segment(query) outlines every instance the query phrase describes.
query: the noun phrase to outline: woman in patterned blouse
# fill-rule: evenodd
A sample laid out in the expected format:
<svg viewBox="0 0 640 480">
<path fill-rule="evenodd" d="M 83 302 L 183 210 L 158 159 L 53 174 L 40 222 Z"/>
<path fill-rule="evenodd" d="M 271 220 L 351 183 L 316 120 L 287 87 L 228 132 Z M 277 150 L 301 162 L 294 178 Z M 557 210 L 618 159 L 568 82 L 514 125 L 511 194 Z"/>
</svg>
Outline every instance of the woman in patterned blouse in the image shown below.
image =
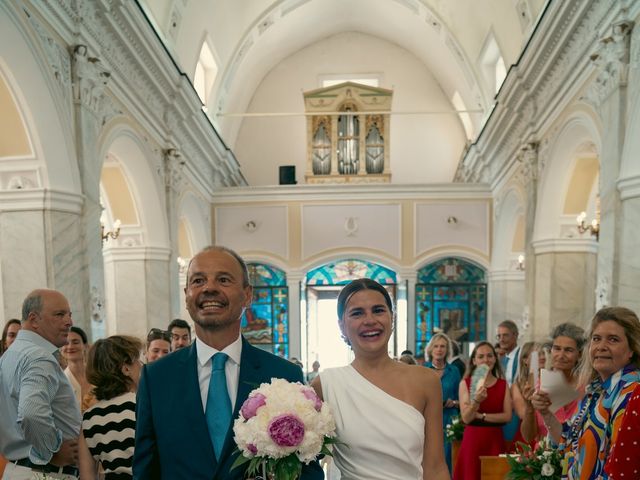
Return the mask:
<svg viewBox="0 0 640 480">
<path fill-rule="evenodd" d="M 588 351 L 583 357 L 583 364 L 581 374 L 581 383 L 586 386 L 586 393 L 575 416 L 569 421 L 561 424 L 549 409 L 551 402 L 548 395 L 542 391 L 536 392 L 532 399 L 533 406 L 540 412 L 552 438 L 565 453 L 568 469 L 564 478 L 571 480 L 584 480 L 607 479 L 604 467 L 611 445 L 615 443 L 616 439 L 629 397 L 640 380 L 640 321 L 635 313 L 623 307 L 606 307 L 597 312 L 591 323 Z"/>
</svg>

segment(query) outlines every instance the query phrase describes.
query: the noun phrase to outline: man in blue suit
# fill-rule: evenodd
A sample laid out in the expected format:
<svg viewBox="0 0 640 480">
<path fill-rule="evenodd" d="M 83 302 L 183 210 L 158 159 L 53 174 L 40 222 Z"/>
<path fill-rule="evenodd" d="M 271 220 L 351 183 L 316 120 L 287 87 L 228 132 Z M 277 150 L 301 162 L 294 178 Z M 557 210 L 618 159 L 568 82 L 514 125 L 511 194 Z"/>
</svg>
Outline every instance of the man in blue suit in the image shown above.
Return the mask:
<svg viewBox="0 0 640 480">
<path fill-rule="evenodd" d="M 196 339 L 190 347 L 179 350 L 143 368 L 138 390 L 136 413 L 136 439 L 133 469 L 134 478 L 142 480 L 166 479 L 171 480 L 239 480 L 244 478 L 245 467 L 230 469 L 237 456 L 232 427 L 233 419 L 237 418 L 240 408 L 250 392 L 264 382 L 269 382 L 272 377 L 284 378 L 292 382 L 303 381 L 302 371 L 294 364 L 250 345 L 240 334 L 241 315 L 252 301 L 252 291 L 245 262 L 233 251 L 224 247 L 207 247 L 193 258 L 188 269 L 185 291 L 187 309 L 195 324 Z M 317 462 L 303 467 L 302 480 L 322 480 L 324 475 Z M 220 401 L 226 402 L 233 413 L 230 418 L 215 413 Z M 215 356 L 224 358 L 222 367 L 216 363 Z M 219 385 L 221 373 L 223 387 L 214 389 L 212 385 Z"/>
</svg>

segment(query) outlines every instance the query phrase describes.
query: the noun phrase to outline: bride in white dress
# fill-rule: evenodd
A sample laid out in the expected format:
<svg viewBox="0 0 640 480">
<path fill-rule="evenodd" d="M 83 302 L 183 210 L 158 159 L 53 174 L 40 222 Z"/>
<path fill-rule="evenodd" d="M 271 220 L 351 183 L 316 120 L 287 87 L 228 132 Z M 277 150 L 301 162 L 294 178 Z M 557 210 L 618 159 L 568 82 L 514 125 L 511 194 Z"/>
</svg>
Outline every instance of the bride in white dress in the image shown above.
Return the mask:
<svg viewBox="0 0 640 480">
<path fill-rule="evenodd" d="M 430 369 L 396 362 L 388 355 L 387 346 L 392 333 L 394 313 L 392 301 L 386 289 L 376 282 L 367 278 L 356 280 L 344 287 L 338 298 L 338 320 L 343 336 L 354 352 L 354 361 L 349 366 L 324 370 L 312 383 L 319 396 L 331 406 L 336 420 L 338 440 L 343 443 L 334 447 L 334 461 L 341 473 L 341 480 L 449 480 L 450 476 L 444 458 L 442 430 L 442 398 L 440 381 Z"/>
</svg>

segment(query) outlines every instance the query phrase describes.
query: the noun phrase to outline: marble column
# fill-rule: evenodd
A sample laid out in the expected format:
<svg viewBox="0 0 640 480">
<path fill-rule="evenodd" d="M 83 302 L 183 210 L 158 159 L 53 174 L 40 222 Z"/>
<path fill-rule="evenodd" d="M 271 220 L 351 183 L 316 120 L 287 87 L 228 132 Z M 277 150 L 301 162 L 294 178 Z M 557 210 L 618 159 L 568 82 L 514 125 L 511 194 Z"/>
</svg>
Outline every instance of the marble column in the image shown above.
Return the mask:
<svg viewBox="0 0 640 480">
<path fill-rule="evenodd" d="M 171 318 L 171 304 L 169 282 L 169 265 L 172 252 L 167 248 L 150 247 L 112 247 L 104 249 L 104 265 L 108 286 L 106 334 L 128 334 L 144 338 L 151 327 L 166 328 Z"/>
<path fill-rule="evenodd" d="M 419 354 L 416 350 L 416 313 L 415 292 L 417 280 L 417 271 L 414 269 L 404 269 L 397 271 L 402 281 L 406 281 L 406 296 L 405 300 L 406 306 L 406 348 L 414 352 L 414 356 Z M 405 339 L 398 338 L 399 349 L 398 354 L 404 349 L 400 346 L 404 343 Z M 397 318 L 398 323 L 404 319 Z"/>
<path fill-rule="evenodd" d="M 535 317 L 531 319 L 532 338 L 547 338 L 553 326 L 566 322 L 573 322 L 583 327 L 587 326 L 594 313 L 596 282 L 597 245 L 589 239 L 578 239 L 563 243 L 551 241 L 539 241 L 534 243 L 536 259 L 535 286 L 536 284 Z"/>
<path fill-rule="evenodd" d="M 637 252 L 640 252 L 640 175 L 633 178 L 624 179 L 619 183 L 621 198 L 621 211 L 619 240 L 620 256 L 622 260 L 619 267 L 618 298 L 618 304 L 627 307 L 640 314 L 640 256 Z"/>
<path fill-rule="evenodd" d="M 526 194 L 525 213 L 525 236 L 524 240 L 525 246 L 524 257 L 525 255 L 524 274 L 524 304 L 521 315 L 526 312 L 529 321 L 536 319 L 536 257 L 533 245 L 533 241 L 536 216 L 537 200 L 538 178 L 538 144 L 533 142 L 527 144 L 521 151 L 519 159 L 522 164 L 522 171 Z"/>
<path fill-rule="evenodd" d="M 59 290 L 68 298 L 73 314 L 74 323 L 84 329 L 88 328 L 88 303 L 82 283 L 84 267 L 78 243 L 81 233 L 81 216 L 83 201 L 82 195 L 52 191 L 39 188 L 26 188 L 0 191 L 0 273 L 1 279 L 0 306 L 3 319 L 20 318 L 22 302 L 31 289 L 50 288 Z"/>
<path fill-rule="evenodd" d="M 302 357 L 303 351 L 301 329 L 301 314 L 300 295 L 301 283 L 303 276 L 301 272 L 295 271 L 287 271 L 287 282 L 289 298 L 289 358 L 295 357 L 304 361 Z M 306 344 L 303 349 L 306 350 Z"/>
<path fill-rule="evenodd" d="M 81 290 L 81 300 L 82 304 L 74 318 L 91 318 L 91 335 L 94 339 L 105 335 L 104 320 L 104 270 L 102 254 L 102 240 L 100 234 L 100 218 L 102 210 L 99 191 L 102 163 L 98 150 L 98 138 L 102 124 L 105 96 L 104 92 L 111 75 L 104 67 L 98 58 L 91 56 L 86 45 L 77 45 L 73 51 L 72 66 L 76 152 L 81 178 L 84 203 L 82 211 L 81 228 L 75 246 L 77 255 L 81 258 L 84 269 L 75 279 Z"/>
<path fill-rule="evenodd" d="M 487 313 L 487 340 L 493 342 L 498 324 L 502 321 L 508 319 L 513 321 L 522 326 L 521 321 L 525 304 L 525 283 L 524 272 L 514 268 L 513 270 L 506 270 L 492 271 L 488 273 L 488 293 L 490 309 Z M 527 339 L 528 332 L 521 328 L 521 333 Z"/>
<path fill-rule="evenodd" d="M 165 199 L 165 206 L 169 231 L 169 242 L 171 249 L 169 263 L 169 272 L 171 316 L 176 317 L 181 314 L 181 308 L 184 304 L 184 296 L 181 297 L 180 293 L 179 274 L 180 266 L 177 262 L 178 242 L 178 226 L 179 222 L 177 209 L 180 192 L 184 189 L 184 180 L 182 171 L 185 162 L 178 150 L 171 148 L 164 151 Z"/>
<path fill-rule="evenodd" d="M 626 133 L 627 105 L 627 85 L 630 45 L 630 34 L 633 26 L 632 22 L 625 21 L 613 25 L 610 34 L 601 40 L 598 51 L 590 57 L 598 69 L 594 80 L 584 97 L 598 110 L 603 128 L 600 156 L 600 230 L 597 269 L 599 305 L 614 305 L 620 302 L 620 268 L 625 259 L 621 257 L 621 240 L 624 236 L 625 225 L 621 221 L 622 207 L 617 182 L 619 178 L 622 153 Z"/>
</svg>

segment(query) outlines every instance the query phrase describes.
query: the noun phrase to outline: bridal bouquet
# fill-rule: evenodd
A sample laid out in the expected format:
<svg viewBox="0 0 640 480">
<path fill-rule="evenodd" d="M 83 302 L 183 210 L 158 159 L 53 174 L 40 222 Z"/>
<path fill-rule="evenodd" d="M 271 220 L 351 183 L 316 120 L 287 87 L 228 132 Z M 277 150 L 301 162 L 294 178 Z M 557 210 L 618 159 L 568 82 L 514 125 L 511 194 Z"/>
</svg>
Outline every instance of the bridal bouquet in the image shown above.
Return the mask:
<svg viewBox="0 0 640 480">
<path fill-rule="evenodd" d="M 303 463 L 307 464 L 316 459 L 319 454 L 331 455 L 330 445 L 336 443 L 335 434 L 335 422 L 329 406 L 321 401 L 312 388 L 298 383 L 291 383 L 285 380 L 273 378 L 271 383 L 264 383 L 251 392 L 241 408 L 239 417 L 235 420 L 233 428 L 236 443 L 241 453 L 234 463 L 233 468 L 249 463 L 247 471 L 251 475 L 261 475 L 265 478 L 276 478 L 280 480 L 295 480 L 299 478 Z"/>
<path fill-rule="evenodd" d="M 529 445 L 519 442 L 517 443 L 516 454 L 506 456 L 511 470 L 507 477 L 510 480 L 560 480 L 562 476 L 562 464 L 563 454 L 558 450 L 553 448 L 545 441 L 541 441 L 539 445 L 533 450 Z"/>
</svg>

